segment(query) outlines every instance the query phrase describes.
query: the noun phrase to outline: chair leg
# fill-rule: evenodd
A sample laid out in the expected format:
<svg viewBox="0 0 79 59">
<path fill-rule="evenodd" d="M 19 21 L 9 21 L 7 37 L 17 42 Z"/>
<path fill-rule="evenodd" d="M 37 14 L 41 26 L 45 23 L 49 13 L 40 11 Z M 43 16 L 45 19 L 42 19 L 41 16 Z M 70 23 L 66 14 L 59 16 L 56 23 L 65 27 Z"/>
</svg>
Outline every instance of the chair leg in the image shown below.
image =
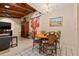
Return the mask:
<svg viewBox="0 0 79 59">
<path fill-rule="evenodd" d="M 52 50 L 52 55 L 54 56 L 53 52 L 54 53 L 53 51 L 55 50 Z"/>
<path fill-rule="evenodd" d="M 34 42 L 33 45 L 32 50 L 33 52 L 34 46 Z"/>
<path fill-rule="evenodd" d="M 56 43 L 55 50 L 55 54 L 57 57 L 57 45 Z"/>
<path fill-rule="evenodd" d="M 55 49 L 55 54 L 57 57 L 57 49 Z"/>
</svg>

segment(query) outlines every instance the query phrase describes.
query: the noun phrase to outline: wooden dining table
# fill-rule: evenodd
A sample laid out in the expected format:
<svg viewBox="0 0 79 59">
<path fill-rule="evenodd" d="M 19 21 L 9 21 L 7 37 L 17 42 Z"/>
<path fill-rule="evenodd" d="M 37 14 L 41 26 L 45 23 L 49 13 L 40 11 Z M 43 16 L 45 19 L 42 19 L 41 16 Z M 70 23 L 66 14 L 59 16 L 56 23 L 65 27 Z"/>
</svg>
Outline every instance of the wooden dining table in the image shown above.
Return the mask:
<svg viewBox="0 0 79 59">
<path fill-rule="evenodd" d="M 34 36 L 37 38 L 47 38 L 47 35 L 45 35 L 42 33 L 38 33 Z"/>
</svg>

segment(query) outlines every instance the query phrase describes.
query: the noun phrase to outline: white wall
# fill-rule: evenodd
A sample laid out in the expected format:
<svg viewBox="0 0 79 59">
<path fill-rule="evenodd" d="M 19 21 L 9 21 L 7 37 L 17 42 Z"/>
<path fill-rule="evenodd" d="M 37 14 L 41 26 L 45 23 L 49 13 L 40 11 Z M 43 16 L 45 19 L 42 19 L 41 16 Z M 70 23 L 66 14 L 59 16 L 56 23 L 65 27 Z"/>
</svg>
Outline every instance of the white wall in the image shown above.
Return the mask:
<svg viewBox="0 0 79 59">
<path fill-rule="evenodd" d="M 61 30 L 62 34 L 61 39 L 61 45 L 64 53 L 65 50 L 65 55 L 67 50 L 67 55 L 73 55 L 71 54 L 75 55 L 78 55 L 77 50 L 78 44 L 77 40 L 78 42 L 77 37 L 77 5 L 75 4 L 70 3 L 72 4 L 60 4 L 53 10 L 52 11 L 52 12 L 47 15 L 46 14 L 41 16 L 40 19 L 40 28 L 39 26 L 38 31 L 44 30 L 49 31 L 56 30 L 54 31 L 59 30 Z M 60 16 L 64 17 L 63 18 L 63 26 L 57 27 L 49 27 L 49 18 L 59 17 Z"/>
<path fill-rule="evenodd" d="M 77 5 L 77 32 L 78 38 L 77 36 L 78 42 L 78 56 L 79 54 L 79 2 Z"/>
<path fill-rule="evenodd" d="M 10 22 L 11 24 L 11 28 L 13 31 L 13 36 L 20 36 L 21 30 L 21 24 L 20 19 L 14 18 L 8 18 L 0 17 L 0 22 Z"/>
<path fill-rule="evenodd" d="M 67 49 L 68 53 L 69 54 L 71 53 L 69 53 L 72 49 L 74 51 L 72 53 L 75 55 L 77 55 L 77 26 L 76 28 L 77 24 L 77 15 L 76 11 L 77 13 L 76 8 L 76 4 L 70 4 L 68 5 L 67 5 L 60 9 L 55 9 L 53 13 L 49 14 L 49 19 L 51 17 L 55 17 L 62 16 L 63 18 L 63 26 L 59 27 L 49 27 L 48 22 L 49 22 L 47 19 L 47 22 L 45 21 L 47 25 L 46 24 L 46 29 L 49 30 L 61 30 L 62 32 L 61 42 L 61 46 L 66 47 L 63 49 Z"/>
</svg>

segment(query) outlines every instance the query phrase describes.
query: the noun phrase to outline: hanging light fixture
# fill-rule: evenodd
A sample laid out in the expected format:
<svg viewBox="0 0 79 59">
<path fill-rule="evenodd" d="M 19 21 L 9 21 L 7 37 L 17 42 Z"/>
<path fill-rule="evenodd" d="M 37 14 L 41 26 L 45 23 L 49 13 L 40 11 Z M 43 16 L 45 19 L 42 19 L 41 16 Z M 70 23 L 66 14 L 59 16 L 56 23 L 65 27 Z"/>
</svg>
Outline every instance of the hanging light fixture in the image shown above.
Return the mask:
<svg viewBox="0 0 79 59">
<path fill-rule="evenodd" d="M 42 9 L 44 9 L 42 11 L 47 14 L 51 11 L 52 11 L 52 5 L 48 3 L 44 4 Z"/>
<path fill-rule="evenodd" d="M 32 16 L 31 17 L 31 18 L 40 17 L 42 15 L 41 12 L 35 11 L 37 12 L 34 12 Z"/>
<path fill-rule="evenodd" d="M 49 9 L 48 11 L 49 8 L 48 4 L 44 4 L 43 9 L 43 11 L 48 13 Z"/>
</svg>

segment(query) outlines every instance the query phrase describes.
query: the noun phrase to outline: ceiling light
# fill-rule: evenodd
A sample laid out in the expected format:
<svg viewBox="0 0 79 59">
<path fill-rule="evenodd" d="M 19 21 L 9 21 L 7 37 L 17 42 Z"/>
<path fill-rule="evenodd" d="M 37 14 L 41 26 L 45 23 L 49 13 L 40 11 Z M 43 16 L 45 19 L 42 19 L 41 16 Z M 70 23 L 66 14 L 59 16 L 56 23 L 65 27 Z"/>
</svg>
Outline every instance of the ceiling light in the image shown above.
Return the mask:
<svg viewBox="0 0 79 59">
<path fill-rule="evenodd" d="M 9 14 L 4 14 L 4 16 L 9 16 Z"/>
<path fill-rule="evenodd" d="M 3 6 L 6 8 L 10 8 L 10 6 L 8 5 Z"/>
<path fill-rule="evenodd" d="M 3 12 L 2 10 L 2 14 L 5 16 L 9 16 L 9 12 L 4 10 Z"/>
</svg>

